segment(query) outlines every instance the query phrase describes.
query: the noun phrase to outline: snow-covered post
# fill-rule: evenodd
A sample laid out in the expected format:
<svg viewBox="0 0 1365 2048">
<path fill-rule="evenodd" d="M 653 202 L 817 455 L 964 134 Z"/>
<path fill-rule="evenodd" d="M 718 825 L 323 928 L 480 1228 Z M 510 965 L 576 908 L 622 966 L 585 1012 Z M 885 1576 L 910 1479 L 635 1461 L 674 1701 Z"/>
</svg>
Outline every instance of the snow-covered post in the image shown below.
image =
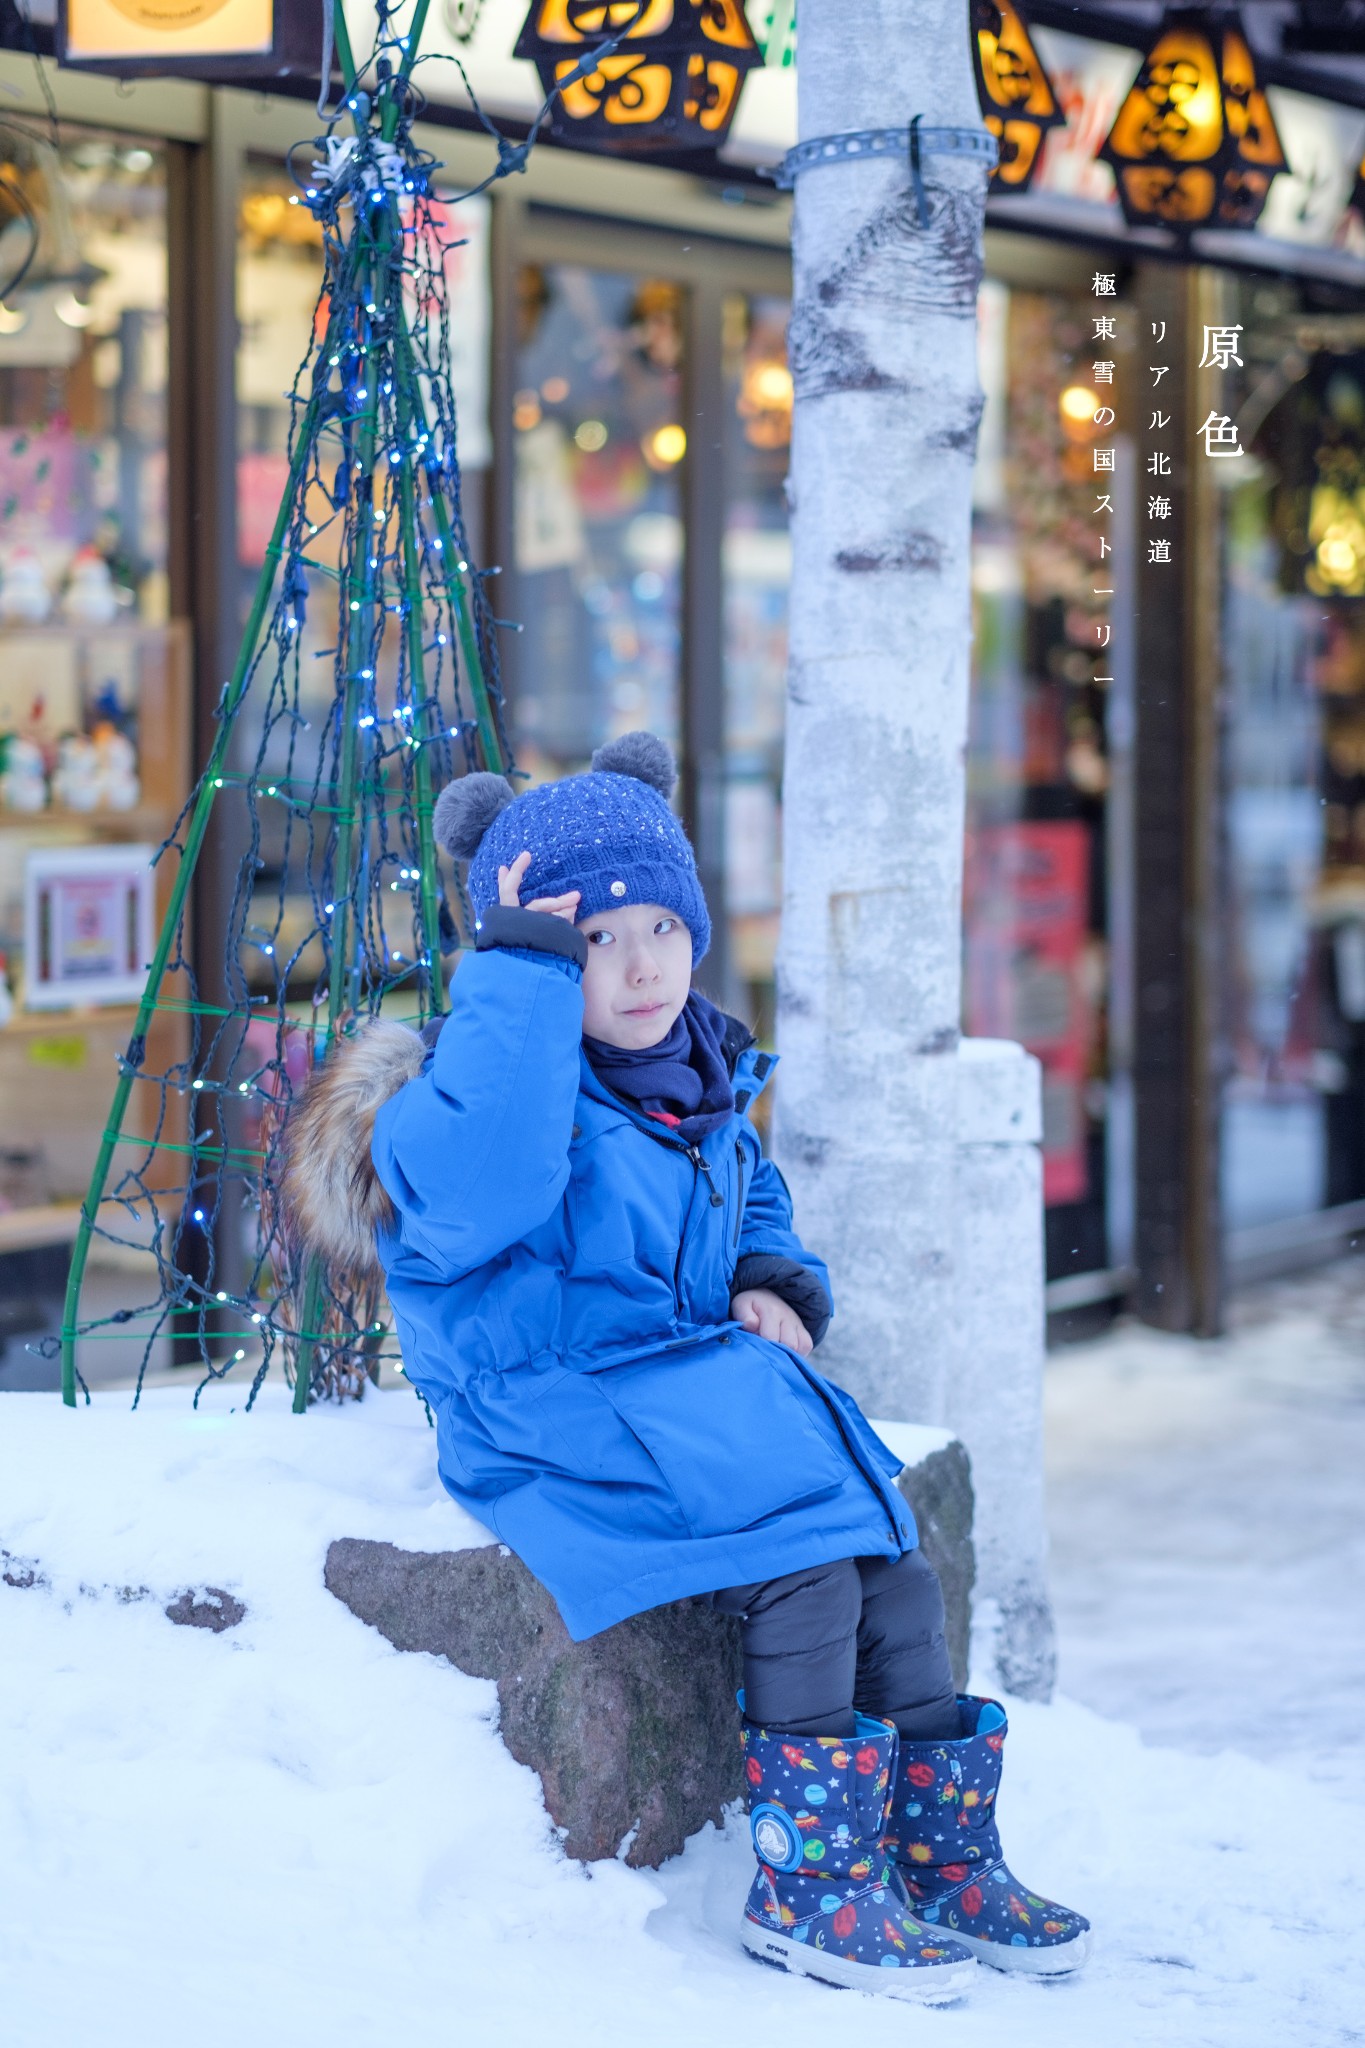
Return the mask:
<svg viewBox="0 0 1365 2048">
<path fill-rule="evenodd" d="M 999 1488 L 1026 1502 L 1025 1587 L 1006 1585 L 996 1561 L 1005 1545 L 984 1541 L 977 1595 L 999 1616 L 998 1643 L 1038 1636 L 1029 1657 L 1002 1655 L 1000 1675 L 1037 1694 L 1050 1684 L 1036 1425 L 1010 1436 L 1023 1409 L 1036 1416 L 1041 1386 L 1041 1218 L 1035 1199 L 1000 1203 L 975 1256 L 965 1258 L 964 1208 L 979 1208 L 981 1144 L 1014 1150 L 1016 1191 L 1036 1181 L 1035 1116 L 995 1130 L 974 1091 L 966 1148 L 959 1134 L 961 886 L 970 621 L 970 491 L 980 408 L 975 332 L 986 175 L 981 159 L 936 152 L 922 157 L 926 227 L 907 151 L 822 164 L 797 176 L 790 355 L 796 394 L 790 486 L 794 551 L 785 779 L 785 887 L 778 996 L 777 1154 L 795 1193 L 801 1226 L 832 1265 L 838 1314 L 820 1361 L 877 1417 L 953 1424 L 972 1453 L 984 1537 Z M 980 130 L 964 0 L 802 0 L 798 76 L 800 140 L 922 125 Z M 963 1338 L 989 1314 L 966 1290 L 998 1284 L 1003 1317 L 1027 1313 L 981 1356 Z M 1021 1058 L 1023 1094 L 1037 1087 L 1036 1067 Z"/>
</svg>

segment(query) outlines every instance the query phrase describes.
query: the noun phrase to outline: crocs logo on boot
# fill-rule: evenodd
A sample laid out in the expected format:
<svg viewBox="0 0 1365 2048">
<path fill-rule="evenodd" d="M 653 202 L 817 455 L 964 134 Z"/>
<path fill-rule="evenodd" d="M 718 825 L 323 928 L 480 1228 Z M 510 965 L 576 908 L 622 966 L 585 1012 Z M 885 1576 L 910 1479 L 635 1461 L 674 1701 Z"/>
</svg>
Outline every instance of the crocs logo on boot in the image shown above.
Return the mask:
<svg viewBox="0 0 1365 2048">
<path fill-rule="evenodd" d="M 792 1872 L 800 1867 L 805 1857 L 805 1847 L 790 1817 L 783 1809 L 771 1804 L 754 1806 L 750 1816 L 753 1845 L 759 1861 L 774 1870 Z"/>
</svg>

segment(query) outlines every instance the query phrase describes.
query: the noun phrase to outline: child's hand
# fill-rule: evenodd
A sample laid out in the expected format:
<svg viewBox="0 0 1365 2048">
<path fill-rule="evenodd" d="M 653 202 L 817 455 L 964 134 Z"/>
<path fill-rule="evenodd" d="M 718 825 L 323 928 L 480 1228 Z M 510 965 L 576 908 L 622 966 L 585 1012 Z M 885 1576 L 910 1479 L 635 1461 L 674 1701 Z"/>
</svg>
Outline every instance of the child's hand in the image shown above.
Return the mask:
<svg viewBox="0 0 1365 2048">
<path fill-rule="evenodd" d="M 499 902 L 502 907 L 521 907 L 519 891 L 532 857 L 528 850 L 520 854 L 511 866 L 499 866 Z M 581 895 L 581 891 L 573 890 L 559 896 L 539 898 L 524 906 L 530 910 L 555 916 L 573 924 Z"/>
<path fill-rule="evenodd" d="M 731 1300 L 731 1315 L 745 1328 L 768 1340 L 780 1343 L 804 1356 L 810 1355 L 813 1349 L 812 1339 L 799 1317 L 781 1297 L 768 1289 L 756 1288 L 740 1291 Z"/>
</svg>

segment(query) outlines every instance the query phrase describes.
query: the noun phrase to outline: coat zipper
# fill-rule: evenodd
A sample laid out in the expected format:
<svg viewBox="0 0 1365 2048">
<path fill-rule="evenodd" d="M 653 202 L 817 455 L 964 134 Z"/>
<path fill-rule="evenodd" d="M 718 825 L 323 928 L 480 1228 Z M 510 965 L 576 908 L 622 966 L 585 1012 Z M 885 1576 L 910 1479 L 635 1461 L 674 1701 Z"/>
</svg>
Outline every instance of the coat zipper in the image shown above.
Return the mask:
<svg viewBox="0 0 1365 2048">
<path fill-rule="evenodd" d="M 873 1494 L 883 1512 L 888 1514 L 888 1533 L 894 1541 L 899 1539 L 893 1516 L 880 1486 L 869 1472 L 853 1446 L 838 1410 L 816 1383 L 803 1371 L 803 1376 L 813 1392 L 822 1402 L 834 1423 L 851 1462 Z M 647 1136 L 669 1149 L 682 1150 L 692 1163 L 694 1171 L 694 1194 L 698 1175 L 703 1173 L 711 1190 L 711 1204 L 724 1203 L 715 1184 L 709 1165 L 699 1147 L 671 1137 L 662 1130 L 655 1130 L 632 1116 L 629 1120 Z M 675 1261 L 674 1280 L 675 1305 L 681 1314 L 681 1271 L 686 1239 L 687 1218 L 685 1217 Z M 741 1191 L 742 1195 L 742 1144 L 736 1140 L 736 1150 L 740 1157 Z"/>
<path fill-rule="evenodd" d="M 699 1171 L 706 1179 L 710 1192 L 709 1200 L 712 1207 L 723 1207 L 724 1198 L 717 1188 L 709 1163 L 698 1146 L 693 1145 L 688 1147 L 688 1154 L 694 1164 L 694 1171 Z"/>
<path fill-rule="evenodd" d="M 712 1192 L 712 1204 L 723 1200 L 716 1190 L 709 1166 L 699 1148 L 679 1138 L 674 1138 L 661 1128 L 651 1128 L 649 1124 L 627 1111 L 627 1119 L 644 1135 L 668 1149 L 684 1153 L 693 1167 L 694 1174 L 693 1195 L 699 1172 L 704 1173 Z M 676 1256 L 673 1279 L 676 1311 L 681 1316 L 683 1306 L 681 1298 L 681 1274 L 686 1245 L 687 1215 L 685 1214 Z M 687 1207 L 690 1214 L 690 1198 Z"/>
<path fill-rule="evenodd" d="M 717 1193 L 709 1166 L 699 1148 L 660 1136 L 657 1141 L 663 1143 L 670 1149 L 683 1150 L 693 1166 L 694 1175 L 693 1192 L 694 1196 L 699 1173 L 704 1175 L 711 1189 L 711 1201 L 713 1205 L 722 1199 Z M 686 1246 L 686 1233 L 691 1204 L 690 1199 L 680 1232 L 673 1277 L 676 1311 L 681 1316 L 683 1307 L 681 1296 L 681 1275 Z M 652 1131 L 645 1135 L 654 1136 Z"/>
<path fill-rule="evenodd" d="M 694 1169 L 694 1195 L 698 1175 L 704 1176 L 710 1191 L 709 1201 L 712 1207 L 724 1207 L 724 1198 L 717 1187 L 709 1164 L 700 1148 L 681 1139 L 672 1137 L 664 1130 L 650 1125 L 625 1106 L 628 1120 L 645 1135 L 669 1149 L 681 1151 L 687 1156 Z M 675 1304 L 678 1314 L 682 1314 L 681 1273 L 686 1244 L 687 1215 L 685 1216 L 675 1260 L 674 1277 Z M 736 1146 L 737 1154 L 743 1149 L 737 1140 Z"/>
<path fill-rule="evenodd" d="M 712 1207 L 723 1205 L 723 1199 L 716 1187 L 709 1164 L 698 1146 L 686 1144 L 684 1148 L 694 1170 L 694 1196 L 699 1175 L 704 1177 L 710 1189 L 710 1203 Z M 685 1215 L 675 1262 L 674 1285 L 677 1312 L 681 1315 L 683 1306 L 681 1298 L 681 1274 L 686 1245 L 687 1215 Z M 691 1204 L 689 1200 L 688 1209 L 689 1215 Z"/>
<path fill-rule="evenodd" d="M 741 1234 L 744 1203 L 744 1148 L 741 1141 L 736 1140 L 735 1147 L 737 1170 L 737 1197 L 733 1239 L 734 1248 L 738 1250 Z"/>
</svg>

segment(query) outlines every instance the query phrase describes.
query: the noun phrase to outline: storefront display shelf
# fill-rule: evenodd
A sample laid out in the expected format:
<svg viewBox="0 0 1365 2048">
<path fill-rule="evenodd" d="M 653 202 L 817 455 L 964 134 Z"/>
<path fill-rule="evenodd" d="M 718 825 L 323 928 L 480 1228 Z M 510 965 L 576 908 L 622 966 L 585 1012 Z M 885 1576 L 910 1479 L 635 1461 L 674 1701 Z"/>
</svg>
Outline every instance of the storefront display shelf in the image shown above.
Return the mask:
<svg viewBox="0 0 1365 2048">
<path fill-rule="evenodd" d="M 107 821 L 137 817 L 144 827 L 165 816 L 157 841 L 177 813 L 186 793 L 190 653 L 189 626 L 182 619 L 161 624 L 116 621 L 103 626 L 84 624 L 0 625 L 0 738 L 10 741 L 3 764 L 6 780 L 13 775 L 28 793 L 39 778 L 39 807 L 30 810 L 0 786 L 0 827 L 30 829 L 51 821 L 107 829 Z M 126 809 L 105 800 L 88 807 L 68 803 L 68 777 L 83 785 L 85 795 L 106 795 L 98 779 L 112 775 L 135 800 Z M 16 766 L 15 746 L 24 748 L 24 760 Z"/>
<path fill-rule="evenodd" d="M 8 692 L 6 725 L 11 733 L 30 731 L 44 758 L 48 799 L 38 811 L 18 810 L 0 799 L 0 939 L 13 1006 L 0 1031 L 0 1122 L 11 1184 L 1 1192 L 11 1206 L 0 1209 L 0 1255 L 72 1242 L 117 1069 L 134 1027 L 137 1006 L 125 1000 L 28 1007 L 26 880 L 34 861 L 68 848 L 110 849 L 127 844 L 158 848 L 172 831 L 190 785 L 190 642 L 183 620 L 161 625 L 119 620 L 102 629 L 64 624 L 0 631 L 0 672 Z M 70 805 L 51 786 L 59 765 L 62 732 L 91 732 L 114 703 L 99 701 L 100 692 L 116 674 L 119 729 L 127 734 L 139 799 L 127 807 Z M 187 1050 L 191 1018 L 168 1007 L 155 1016 L 145 1053 L 149 1078 L 173 1070 Z M 149 1084 L 132 1128 L 149 1136 L 160 1112 L 159 1091 Z M 155 869 L 153 918 L 163 913 L 176 863 L 172 858 Z M 34 684 L 45 668 L 54 680 L 41 722 L 36 713 Z M 184 1110 L 173 1096 L 166 1134 L 178 1139 Z"/>
</svg>

